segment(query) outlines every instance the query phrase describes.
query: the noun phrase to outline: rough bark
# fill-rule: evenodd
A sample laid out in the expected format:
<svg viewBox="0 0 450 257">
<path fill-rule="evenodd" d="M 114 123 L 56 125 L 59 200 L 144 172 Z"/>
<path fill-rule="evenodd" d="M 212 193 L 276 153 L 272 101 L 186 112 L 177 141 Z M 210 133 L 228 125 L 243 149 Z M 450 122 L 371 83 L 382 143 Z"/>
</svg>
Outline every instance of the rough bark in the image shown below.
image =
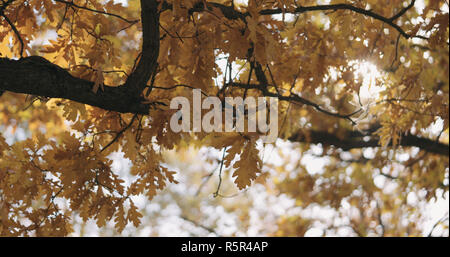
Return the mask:
<svg viewBox="0 0 450 257">
<path fill-rule="evenodd" d="M 159 15 L 158 6 L 159 2 L 155 0 L 141 0 L 141 12 L 142 34 L 143 38 L 141 56 L 135 70 L 130 75 L 125 84 L 130 90 L 136 94 L 140 94 L 143 90 L 151 77 L 156 72 L 157 66 L 157 61 L 159 54 L 160 41 L 159 22 Z"/>
<path fill-rule="evenodd" d="M 341 149 L 345 151 L 348 151 L 352 149 L 359 149 L 369 147 L 382 147 L 379 143 L 379 137 L 374 135 L 360 136 L 351 135 L 356 133 L 349 132 L 343 137 L 339 137 L 334 134 L 322 131 L 307 131 L 307 133 L 298 132 L 288 138 L 289 141 L 296 142 L 318 144 L 329 146 L 333 146 Z M 408 147 L 417 147 L 427 152 L 445 156 L 449 156 L 449 145 L 438 142 L 437 141 L 408 134 L 410 135 L 403 135 L 399 141 L 397 146 Z M 364 140 L 365 136 L 368 140 Z M 391 142 L 388 146 L 392 146 Z"/>
<path fill-rule="evenodd" d="M 144 99 L 137 94 L 130 94 L 130 89 L 124 86 L 115 87 L 105 86 L 103 91 L 99 89 L 97 93 L 93 93 L 92 88 L 95 83 L 71 76 L 67 71 L 41 57 L 33 56 L 17 60 L 13 60 L 5 58 L 0 58 L 0 91 L 2 90 L 52 98 L 62 98 L 67 99 L 113 111 L 124 113 L 132 113 L 147 114 L 149 110 L 149 104 L 140 104 Z"/>
<path fill-rule="evenodd" d="M 82 103 L 102 108 L 107 110 L 125 113 L 148 114 L 150 105 L 141 103 L 145 100 L 141 95 L 147 83 L 156 70 L 159 51 L 159 16 L 158 7 L 159 1 L 155 0 L 141 0 L 141 10 L 142 34 L 143 39 L 142 46 L 142 51 L 136 67 L 127 80 L 125 84 L 115 87 L 104 85 L 104 91 L 100 90 L 96 93 L 92 92 L 93 82 L 71 76 L 67 71 L 43 58 L 38 56 L 25 57 L 18 60 L 14 60 L 6 58 L 0 58 L 0 95 L 5 91 L 29 94 L 52 98 L 61 98 L 73 100 Z"/>
</svg>

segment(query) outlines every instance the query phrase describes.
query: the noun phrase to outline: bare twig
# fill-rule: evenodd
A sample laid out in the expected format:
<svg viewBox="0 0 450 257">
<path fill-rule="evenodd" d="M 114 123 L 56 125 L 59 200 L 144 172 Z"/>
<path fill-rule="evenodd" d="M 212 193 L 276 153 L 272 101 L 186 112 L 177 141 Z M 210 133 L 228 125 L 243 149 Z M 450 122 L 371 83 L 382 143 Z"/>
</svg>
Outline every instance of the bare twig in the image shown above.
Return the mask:
<svg viewBox="0 0 450 257">
<path fill-rule="evenodd" d="M 414 6 L 415 2 L 415 0 L 412 0 L 410 4 L 408 6 L 404 8 L 399 12 L 390 18 L 389 20 L 392 22 L 394 21 L 403 15 L 410 9 Z"/>
<path fill-rule="evenodd" d="M 136 114 L 135 114 L 132 119 L 128 124 L 128 125 L 123 128 L 122 130 L 117 133 L 113 140 L 104 147 L 102 148 L 100 152 L 103 152 L 105 150 L 120 138 L 120 137 L 126 130 L 130 128 L 133 123 L 136 119 L 138 115 Z"/>
<path fill-rule="evenodd" d="M 444 222 L 449 219 L 449 214 L 448 212 L 443 216 L 445 217 L 443 217 L 436 222 L 433 226 L 431 230 L 428 234 L 427 236 L 430 237 L 432 236 L 432 234 L 438 225 Z"/>
<path fill-rule="evenodd" d="M 215 197 L 219 196 L 220 195 L 219 192 L 221 187 L 222 181 L 222 172 L 224 160 L 226 150 L 226 146 L 223 150 L 222 159 L 220 164 L 219 175 L 219 182 L 216 192 L 212 195 Z"/>
<path fill-rule="evenodd" d="M 93 12 L 110 16 L 118 18 L 128 23 L 132 23 L 133 24 L 138 22 L 139 21 L 138 19 L 132 20 L 127 19 L 119 15 L 103 11 L 90 8 L 85 6 L 81 6 L 76 4 L 72 1 L 56 0 L 54 1 L 57 2 L 63 3 L 70 6 L 80 9 Z"/>
<path fill-rule="evenodd" d="M 7 4 L 7 3 L 11 3 L 14 1 L 9 1 L 3 5 L 2 4 L 2 8 L 0 8 L 0 14 L 10 26 L 20 43 L 20 56 L 22 59 L 23 55 L 24 47 L 24 43 L 22 38 L 19 32 L 16 27 L 10 19 L 4 14 L 4 10 L 2 9 L 6 8 Z"/>
<path fill-rule="evenodd" d="M 180 218 L 191 223 L 197 227 L 199 227 L 207 231 L 216 235 L 220 235 L 212 228 L 211 228 L 199 223 L 198 222 L 191 219 L 184 215 L 181 215 Z"/>
</svg>

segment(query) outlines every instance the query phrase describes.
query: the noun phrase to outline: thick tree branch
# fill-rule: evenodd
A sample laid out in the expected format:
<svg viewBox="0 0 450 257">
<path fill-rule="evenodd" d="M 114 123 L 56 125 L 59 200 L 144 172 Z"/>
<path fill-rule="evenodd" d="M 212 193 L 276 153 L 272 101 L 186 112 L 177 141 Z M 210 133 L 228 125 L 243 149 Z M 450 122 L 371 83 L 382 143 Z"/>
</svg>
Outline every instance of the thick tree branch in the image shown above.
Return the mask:
<svg viewBox="0 0 450 257">
<path fill-rule="evenodd" d="M 137 94 L 131 94 L 129 89 L 123 86 L 117 87 L 104 86 L 105 91 L 98 91 L 96 94 L 92 92 L 93 82 L 73 77 L 65 70 L 41 57 L 35 56 L 15 60 L 11 60 L 7 58 L 0 58 L 0 90 L 29 94 L 53 98 L 61 98 L 68 99 L 98 107 L 108 110 L 124 113 L 129 113 L 148 114 L 150 105 L 140 103 L 145 100 Z"/>
<path fill-rule="evenodd" d="M 361 137 L 353 137 L 351 132 L 347 133 L 347 135 L 343 137 L 339 137 L 334 134 L 323 131 L 308 131 L 307 133 L 299 132 L 288 138 L 289 141 L 296 142 L 318 144 L 333 146 L 337 148 L 340 148 L 345 151 L 353 149 L 358 149 L 368 147 L 380 147 L 379 138 L 372 135 L 369 140 L 365 140 Z M 449 145 L 437 142 L 433 140 L 412 135 L 403 135 L 398 144 L 399 146 L 410 147 L 417 147 L 427 152 L 445 156 L 449 156 Z"/>
<path fill-rule="evenodd" d="M 156 71 L 157 67 L 157 61 L 159 54 L 160 41 L 159 20 L 159 13 L 158 9 L 159 1 L 153 0 L 141 0 L 141 11 L 142 33 L 143 40 L 142 47 L 142 51 L 139 62 L 135 69 L 126 81 L 125 86 L 130 88 L 133 92 L 140 94 L 146 86 L 147 83 L 151 77 Z"/>
<path fill-rule="evenodd" d="M 146 87 L 146 83 L 155 72 L 157 67 L 157 60 L 159 53 L 159 17 L 158 6 L 159 2 L 155 0 L 141 0 L 141 16 L 143 35 L 142 52 L 138 64 L 134 70 L 129 76 L 125 84 L 118 87 L 113 87 L 105 86 L 105 90 L 94 93 L 92 91 L 93 82 L 73 77 L 67 71 L 43 58 L 38 56 L 33 56 L 21 59 L 17 61 L 6 58 L 0 58 L 0 92 L 7 91 L 29 94 L 53 98 L 61 98 L 73 100 L 78 102 L 95 106 L 108 110 L 124 113 L 148 114 L 150 106 L 150 104 L 141 104 L 145 99 L 141 96 L 142 90 Z M 76 5 L 70 1 L 56 1 L 63 3 L 79 8 L 116 17 L 128 22 L 132 22 L 120 16 Z M 2 10 L 6 6 L 2 4 Z"/>
</svg>

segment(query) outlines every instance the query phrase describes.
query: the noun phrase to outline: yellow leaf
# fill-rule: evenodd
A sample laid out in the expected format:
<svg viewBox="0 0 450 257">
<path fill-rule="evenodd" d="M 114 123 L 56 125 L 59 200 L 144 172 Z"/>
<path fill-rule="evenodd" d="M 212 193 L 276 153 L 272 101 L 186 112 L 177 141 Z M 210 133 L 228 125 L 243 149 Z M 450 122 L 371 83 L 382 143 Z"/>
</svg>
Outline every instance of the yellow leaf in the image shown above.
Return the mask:
<svg viewBox="0 0 450 257">
<path fill-rule="evenodd" d="M 261 174 L 262 163 L 258 155 L 258 151 L 255 146 L 256 142 L 252 140 L 247 142 L 240 157 L 240 160 L 236 162 L 233 166 L 237 170 L 233 173 L 233 177 L 236 177 L 235 182 L 239 189 L 243 189 L 251 185 L 251 181 L 255 179 L 260 172 Z"/>
<path fill-rule="evenodd" d="M 95 78 L 94 85 L 92 89 L 92 91 L 96 94 L 99 88 L 100 87 L 103 92 L 104 90 L 104 84 L 103 86 L 104 80 L 103 71 L 101 69 L 97 68 L 95 68 Z"/>
<path fill-rule="evenodd" d="M 131 202 L 130 205 L 130 209 L 128 210 L 127 219 L 129 221 L 133 222 L 133 225 L 136 227 L 138 227 L 140 224 L 141 223 L 140 218 L 144 217 L 143 216 L 140 212 L 137 211 L 137 207 L 135 206 L 133 202 Z"/>
<path fill-rule="evenodd" d="M 127 221 L 125 217 L 125 213 L 124 210 L 123 205 L 119 205 L 118 208 L 117 212 L 116 212 L 114 221 L 116 222 L 115 227 L 118 231 L 119 233 L 122 232 L 127 224 Z"/>
</svg>

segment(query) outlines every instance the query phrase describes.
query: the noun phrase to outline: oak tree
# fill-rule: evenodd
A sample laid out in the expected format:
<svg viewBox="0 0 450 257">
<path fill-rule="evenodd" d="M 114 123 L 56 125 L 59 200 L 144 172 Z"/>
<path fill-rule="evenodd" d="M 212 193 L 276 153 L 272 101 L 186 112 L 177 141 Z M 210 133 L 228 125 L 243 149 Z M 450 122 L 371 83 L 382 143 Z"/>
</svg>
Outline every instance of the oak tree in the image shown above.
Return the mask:
<svg viewBox="0 0 450 257">
<path fill-rule="evenodd" d="M 133 199 L 144 194 L 150 201 L 169 184 L 177 183 L 176 173 L 183 173 L 182 157 L 194 147 L 220 150 L 220 157 L 215 164 L 221 174 L 228 171 L 237 191 L 252 188 L 254 183 L 262 184 L 270 194 L 288 196 L 303 208 L 314 205 L 325 206 L 338 211 L 354 209 L 359 215 L 340 214 L 357 235 L 420 235 L 424 232 L 416 225 L 422 215 L 417 204 L 408 201 L 408 194 L 414 192 L 424 202 L 438 198 L 448 192 L 449 155 L 449 27 L 448 0 L 380 0 L 355 1 L 351 0 L 257 0 L 241 1 L 219 0 L 131 0 L 122 2 L 110 0 L 1 0 L 0 5 L 0 236 L 66 236 L 73 232 L 74 214 L 84 221 L 95 220 L 99 228 L 112 221 L 119 234 L 129 223 L 139 227 L 143 215 Z M 278 99 L 278 141 L 270 146 L 260 142 L 262 133 L 172 132 L 169 118 L 178 111 L 169 108 L 170 100 L 180 95 L 191 99 L 193 89 L 200 89 L 204 97 L 273 97 Z M 278 218 L 274 235 L 303 235 L 315 220 L 288 213 Z M 131 161 L 130 180 L 113 171 L 110 155 L 120 151 Z M 323 166 L 318 173 L 308 171 L 305 162 L 308 156 L 322 158 Z M 265 162 L 262 151 L 269 146 L 281 157 L 278 163 Z M 181 157 L 171 166 L 164 153 L 171 149 Z M 27 138 L 11 138 L 17 128 L 22 128 Z M 394 186 L 380 185 L 375 180 L 380 175 Z M 284 142 L 291 142 L 288 153 L 283 152 Z M 220 196 L 221 177 L 215 196 Z"/>
</svg>

